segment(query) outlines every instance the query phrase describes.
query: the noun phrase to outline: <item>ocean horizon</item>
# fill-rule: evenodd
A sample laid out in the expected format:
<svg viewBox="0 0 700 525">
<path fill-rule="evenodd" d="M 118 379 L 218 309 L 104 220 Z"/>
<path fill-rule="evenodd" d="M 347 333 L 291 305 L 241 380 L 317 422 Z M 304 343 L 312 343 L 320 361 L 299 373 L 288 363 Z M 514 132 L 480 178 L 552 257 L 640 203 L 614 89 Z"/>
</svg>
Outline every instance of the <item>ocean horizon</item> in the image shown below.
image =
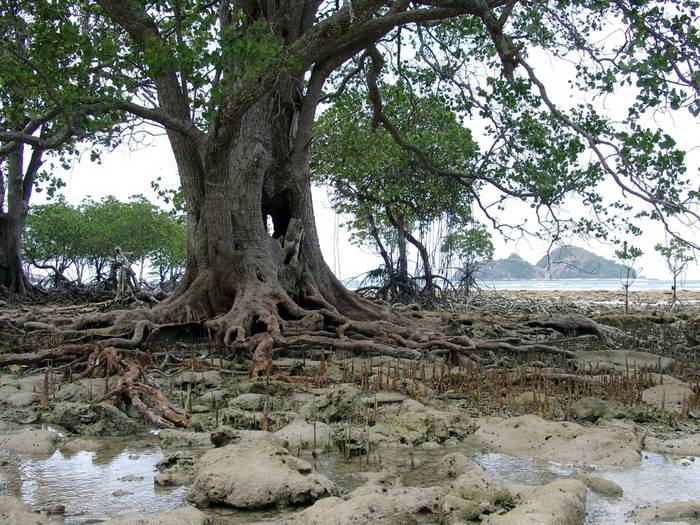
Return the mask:
<svg viewBox="0 0 700 525">
<path fill-rule="evenodd" d="M 573 291 L 580 290 L 623 290 L 620 279 L 602 279 L 586 278 L 584 279 L 522 279 L 500 280 L 484 280 L 478 281 L 478 286 L 483 290 L 560 290 L 564 291 L 569 290 Z M 630 287 L 630 292 L 639 291 L 671 290 L 673 280 L 639 278 Z M 678 292 L 682 294 L 682 290 L 700 290 L 700 280 L 692 280 L 678 281 Z M 355 278 L 342 281 L 350 289 L 358 289 L 359 283 Z"/>
<path fill-rule="evenodd" d="M 585 279 L 525 279 L 503 280 L 484 280 L 479 284 L 483 289 L 500 290 L 623 290 L 621 279 L 597 279 L 587 278 Z M 672 290 L 673 280 L 652 279 L 637 279 L 630 287 L 630 291 Z M 683 289 L 692 290 L 700 290 L 700 280 L 678 281 L 678 288 L 679 294 Z"/>
</svg>

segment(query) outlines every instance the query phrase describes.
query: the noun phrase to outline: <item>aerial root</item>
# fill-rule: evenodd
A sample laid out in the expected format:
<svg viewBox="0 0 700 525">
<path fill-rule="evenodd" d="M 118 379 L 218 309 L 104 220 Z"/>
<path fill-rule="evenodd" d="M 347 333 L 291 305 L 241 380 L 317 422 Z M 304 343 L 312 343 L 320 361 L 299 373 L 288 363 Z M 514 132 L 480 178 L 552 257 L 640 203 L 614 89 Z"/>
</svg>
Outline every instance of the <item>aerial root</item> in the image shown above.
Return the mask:
<svg viewBox="0 0 700 525">
<path fill-rule="evenodd" d="M 109 377 L 112 373 L 116 373 L 116 382 L 114 388 L 102 397 L 101 401 L 115 401 L 120 398 L 128 402 L 153 424 L 160 428 L 188 427 L 189 422 L 186 416 L 178 409 L 169 403 L 159 389 L 153 385 L 142 364 L 136 359 L 127 359 L 119 355 L 117 348 L 109 347 L 94 352 L 89 358 L 89 367 L 83 375 L 90 376 L 96 372 L 98 366 L 106 371 Z M 158 415 L 152 408 L 157 408 L 162 415 Z"/>
</svg>

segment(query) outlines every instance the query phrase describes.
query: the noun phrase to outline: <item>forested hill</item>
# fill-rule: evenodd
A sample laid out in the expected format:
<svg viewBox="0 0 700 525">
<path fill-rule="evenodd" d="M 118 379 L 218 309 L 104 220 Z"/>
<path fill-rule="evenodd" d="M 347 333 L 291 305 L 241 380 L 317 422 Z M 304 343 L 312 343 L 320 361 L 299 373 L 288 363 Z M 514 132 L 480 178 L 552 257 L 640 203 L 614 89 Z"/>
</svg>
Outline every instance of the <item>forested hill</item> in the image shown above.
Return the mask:
<svg viewBox="0 0 700 525">
<path fill-rule="evenodd" d="M 478 269 L 478 277 L 482 279 L 547 279 L 590 278 L 594 279 L 609 278 L 619 278 L 624 270 L 621 265 L 576 246 L 567 245 L 553 250 L 549 255 L 549 260 L 546 254 L 534 265 L 526 261 L 516 253 L 511 254 L 508 258 L 490 261 Z"/>
</svg>

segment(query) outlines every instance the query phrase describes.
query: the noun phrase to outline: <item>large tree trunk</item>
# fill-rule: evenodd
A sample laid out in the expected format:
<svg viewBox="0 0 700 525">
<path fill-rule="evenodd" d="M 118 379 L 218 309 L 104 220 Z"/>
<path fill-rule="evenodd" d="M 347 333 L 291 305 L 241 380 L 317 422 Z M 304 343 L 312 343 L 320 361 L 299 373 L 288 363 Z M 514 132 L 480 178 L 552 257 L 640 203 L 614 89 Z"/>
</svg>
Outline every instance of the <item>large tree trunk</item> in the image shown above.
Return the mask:
<svg viewBox="0 0 700 525">
<path fill-rule="evenodd" d="M 148 315 L 156 322 L 175 322 L 208 320 L 208 326 L 221 334 L 227 344 L 252 340 L 252 348 L 269 348 L 284 335 L 335 331 L 349 319 L 362 322 L 389 317 L 386 307 L 366 301 L 348 291 L 337 279 L 322 258 L 312 203 L 308 156 L 312 118 L 299 112 L 304 100 L 288 94 L 301 92 L 299 84 L 289 82 L 254 104 L 242 118 L 231 148 L 214 152 L 185 143 L 176 135 L 171 136 L 188 208 L 188 261 L 185 275 L 174 295 Z M 267 229 L 268 217 L 273 225 L 272 232 Z"/>
<path fill-rule="evenodd" d="M 35 175 L 41 165 L 41 153 L 34 150 L 25 172 L 24 165 L 24 147 L 18 147 L 15 151 L 8 155 L 6 161 L 7 197 L 7 211 L 3 210 L 0 199 L 0 285 L 14 293 L 24 294 L 31 288 L 31 284 L 24 274 L 21 256 L 21 241 L 27 213 L 27 204 L 31 195 L 31 191 Z"/>
<path fill-rule="evenodd" d="M 8 213 L 0 213 L 0 287 L 3 287 L 14 293 L 22 294 L 26 292 L 27 286 L 26 280 L 23 269 L 20 251 L 21 241 L 20 243 L 23 226 L 21 219 L 13 217 Z"/>
</svg>

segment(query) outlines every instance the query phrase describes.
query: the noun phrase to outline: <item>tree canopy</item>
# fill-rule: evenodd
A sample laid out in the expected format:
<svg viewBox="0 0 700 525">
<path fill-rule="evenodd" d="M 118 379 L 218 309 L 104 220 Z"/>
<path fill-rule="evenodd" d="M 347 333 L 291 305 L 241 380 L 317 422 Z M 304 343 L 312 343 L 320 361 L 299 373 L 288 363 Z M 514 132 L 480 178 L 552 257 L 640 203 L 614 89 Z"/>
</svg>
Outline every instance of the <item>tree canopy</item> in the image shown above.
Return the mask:
<svg viewBox="0 0 700 525">
<path fill-rule="evenodd" d="M 60 282 L 72 281 L 114 284 L 110 265 L 118 246 L 134 262 L 139 262 L 142 268 L 148 265 L 161 286 L 168 280 L 173 281 L 181 274 L 185 263 L 186 242 L 184 225 L 170 214 L 160 210 L 142 196 L 137 196 L 129 202 L 121 202 L 113 197 L 107 197 L 99 201 L 86 200 L 79 206 L 72 206 L 61 199 L 49 204 L 35 206 L 28 217 L 24 241 L 24 256 L 29 265 L 42 270 L 49 270 L 55 281 Z"/>
<path fill-rule="evenodd" d="M 78 138 L 103 136 L 110 145 L 128 125 L 145 120 L 213 148 L 219 139 L 231 140 L 226 121 L 243 113 L 282 77 L 300 78 L 307 71 L 306 89 L 319 89 L 322 81 L 334 91 L 351 83 L 358 74 L 365 72 L 374 123 L 383 126 L 402 148 L 411 152 L 425 171 L 468 180 L 472 189 L 485 182 L 498 190 L 501 199 L 516 197 L 530 201 L 551 235 L 559 235 L 561 226 L 606 236 L 631 206 L 625 199 L 605 199 L 597 185 L 610 176 L 625 193 L 640 200 L 641 214 L 662 221 L 675 233 L 667 217 L 688 211 L 697 220 L 697 190 L 687 178 L 684 156 L 671 136 L 648 125 L 644 115 L 662 110 L 684 109 L 695 115 L 699 114 L 698 31 L 692 22 L 698 5 L 691 0 L 670 3 L 609 1 L 591 4 L 572 1 L 525 3 L 516 1 L 428 0 L 387 6 L 377 1 L 315 2 L 299 27 L 282 17 L 283 8 L 225 1 L 210 2 L 60 1 L 5 2 L 2 19 L 2 150 L 5 154 L 21 142 L 43 150 Z M 404 131 L 392 106 L 396 90 L 427 93 L 458 117 L 485 120 L 481 138 L 483 162 L 471 170 L 441 162 L 435 150 Z M 605 116 L 585 100 L 558 107 L 532 63 L 543 52 L 574 66 L 570 89 L 600 96 L 631 88 L 630 104 L 622 122 Z M 568 223 L 555 211 L 566 196 L 576 195 L 594 211 L 595 219 L 577 217 Z M 443 140 L 434 141 L 456 155 L 455 143 Z M 489 218 L 492 204 L 475 201 Z M 328 99 L 340 112 L 346 99 Z M 499 224 L 505 231 L 518 224 Z"/>
</svg>

